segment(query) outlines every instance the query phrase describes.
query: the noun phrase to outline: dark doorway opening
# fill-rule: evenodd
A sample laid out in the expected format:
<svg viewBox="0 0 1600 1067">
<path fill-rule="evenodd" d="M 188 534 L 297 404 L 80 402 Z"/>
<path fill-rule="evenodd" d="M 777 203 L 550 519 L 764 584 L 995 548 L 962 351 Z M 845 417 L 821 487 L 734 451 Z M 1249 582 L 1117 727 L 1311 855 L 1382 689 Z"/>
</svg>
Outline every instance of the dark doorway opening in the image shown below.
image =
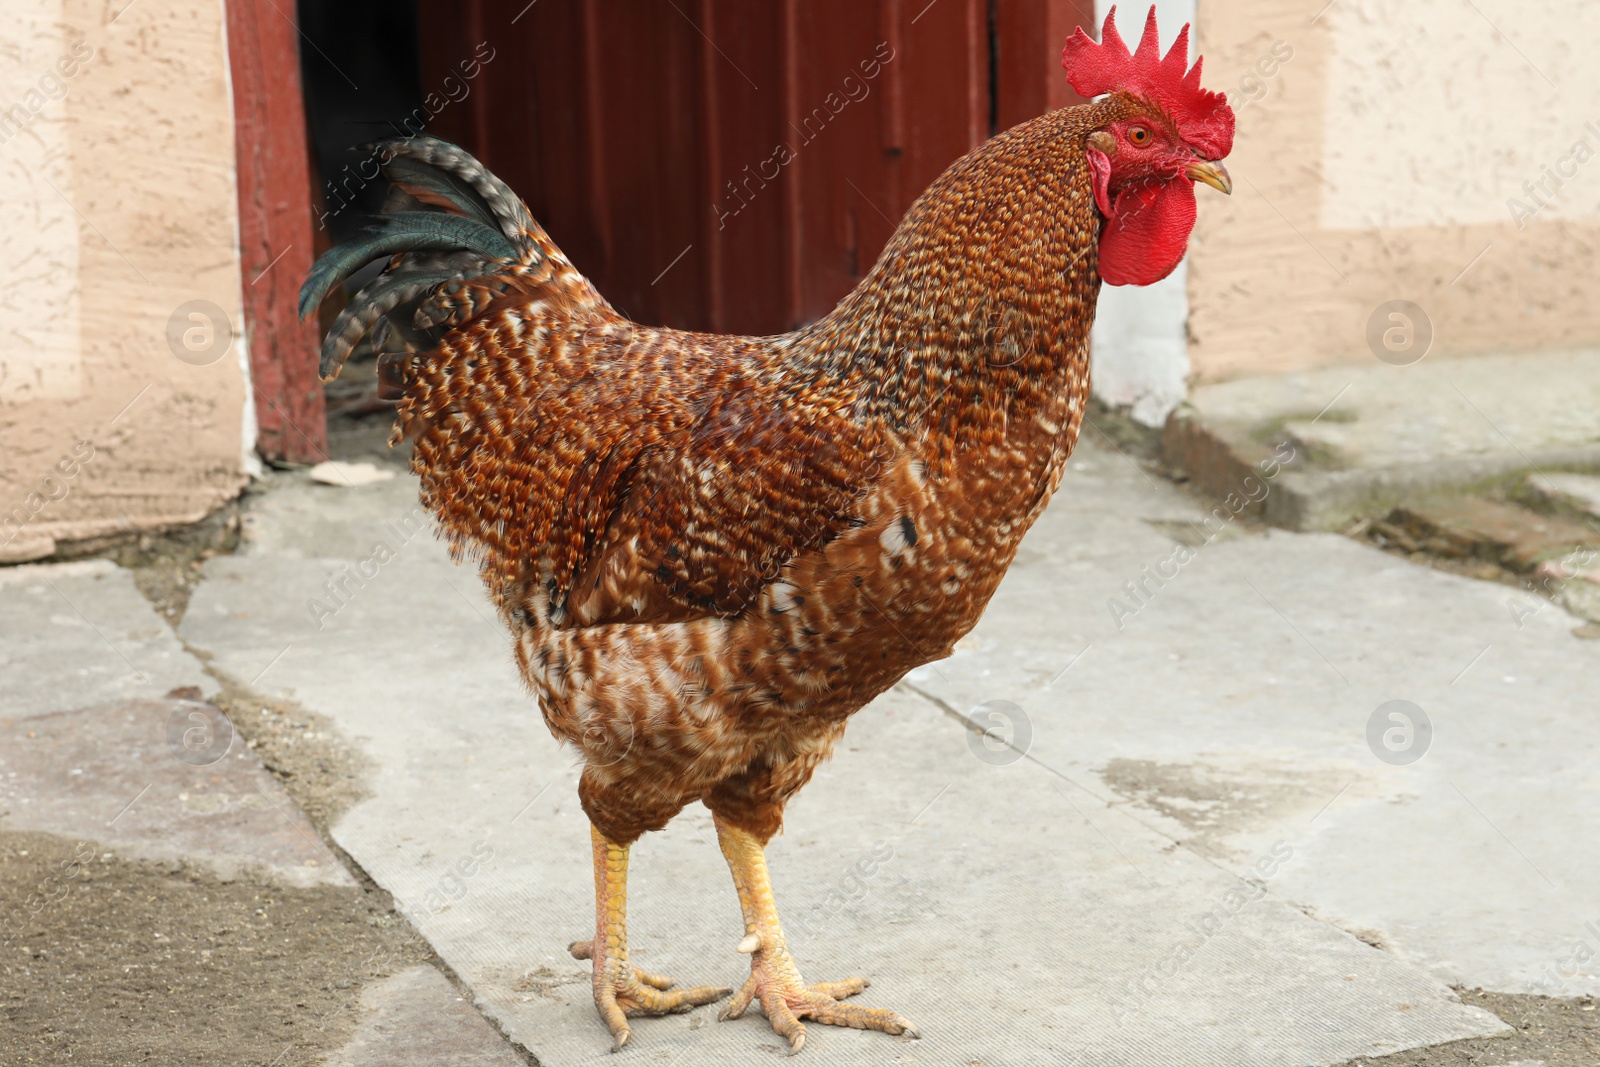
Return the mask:
<svg viewBox="0 0 1600 1067">
<path fill-rule="evenodd" d="M 422 104 L 416 0 L 299 0 L 302 78 L 313 167 L 313 206 L 322 248 L 347 236 L 362 214 L 375 212 L 382 206 L 383 182 L 363 180 L 359 172 L 365 155 L 360 146 L 379 139 L 417 132 L 416 117 Z"/>
</svg>

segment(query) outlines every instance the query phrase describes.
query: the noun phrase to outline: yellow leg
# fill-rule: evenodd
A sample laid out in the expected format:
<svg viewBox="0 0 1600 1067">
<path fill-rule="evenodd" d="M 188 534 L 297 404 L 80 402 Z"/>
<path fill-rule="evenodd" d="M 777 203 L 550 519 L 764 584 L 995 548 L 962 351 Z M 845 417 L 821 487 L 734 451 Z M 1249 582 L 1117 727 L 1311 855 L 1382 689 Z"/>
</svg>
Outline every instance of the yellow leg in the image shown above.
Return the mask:
<svg viewBox="0 0 1600 1067">
<path fill-rule="evenodd" d="M 626 1020 L 630 1016 L 678 1013 L 721 999 L 733 991 L 728 987 L 705 986 L 668 992 L 676 983 L 673 978 L 651 974 L 629 965 L 626 926 L 626 888 L 629 848 L 606 839 L 599 829 L 591 826 L 596 886 L 596 934 L 593 941 L 576 941 L 568 947 L 574 958 L 593 961 L 593 990 L 597 1008 L 614 1039 L 612 1051 L 619 1051 L 632 1036 Z"/>
<path fill-rule="evenodd" d="M 737 950 L 752 954 L 751 975 L 720 1014 L 723 1019 L 739 1018 L 753 1001 L 758 1002 L 773 1028 L 797 1052 L 805 1042 L 805 1027 L 799 1020 L 806 1016 L 819 1023 L 919 1036 L 911 1021 L 889 1009 L 875 1009 L 841 1002 L 868 987 L 868 980 L 857 978 L 807 985 L 787 949 L 766 866 L 763 846 L 754 836 L 717 818 L 716 824 L 720 846 L 729 865 L 744 916 L 746 934 Z"/>
</svg>

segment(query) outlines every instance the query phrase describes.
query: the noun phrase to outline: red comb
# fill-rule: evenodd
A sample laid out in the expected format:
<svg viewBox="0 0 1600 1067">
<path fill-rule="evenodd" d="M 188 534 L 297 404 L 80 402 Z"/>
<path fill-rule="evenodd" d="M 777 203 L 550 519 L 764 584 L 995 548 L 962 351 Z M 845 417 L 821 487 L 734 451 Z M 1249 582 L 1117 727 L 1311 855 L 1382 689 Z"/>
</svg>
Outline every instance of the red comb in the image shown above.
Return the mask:
<svg viewBox="0 0 1600 1067">
<path fill-rule="evenodd" d="M 1156 104 L 1174 121 L 1185 141 L 1207 159 L 1221 159 L 1231 151 L 1235 118 L 1223 95 L 1200 87 L 1202 60 L 1197 59 L 1192 68 L 1187 68 L 1189 25 L 1184 26 L 1165 58 L 1161 57 L 1155 7 L 1151 6 L 1137 50 L 1131 54 L 1115 27 L 1115 5 L 1107 14 L 1099 43 L 1089 38 L 1080 26 L 1066 43 L 1061 60 L 1070 85 L 1079 95 L 1089 98 L 1120 89 Z"/>
</svg>

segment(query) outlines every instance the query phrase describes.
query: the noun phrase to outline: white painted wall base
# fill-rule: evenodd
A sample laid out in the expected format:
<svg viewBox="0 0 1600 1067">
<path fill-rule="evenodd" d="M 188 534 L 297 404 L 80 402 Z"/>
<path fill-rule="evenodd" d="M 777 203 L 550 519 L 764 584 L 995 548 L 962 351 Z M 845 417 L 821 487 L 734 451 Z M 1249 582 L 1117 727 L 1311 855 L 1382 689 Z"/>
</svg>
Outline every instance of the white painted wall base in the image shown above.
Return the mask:
<svg viewBox="0 0 1600 1067">
<path fill-rule="evenodd" d="M 1128 409 L 1135 420 L 1152 428 L 1163 425 L 1169 413 L 1185 398 L 1190 367 L 1187 342 L 1187 262 L 1158 284 L 1146 287 L 1102 287 L 1091 339 L 1093 393 L 1107 404 Z M 1163 50 L 1171 46 L 1182 26 L 1194 21 L 1197 0 L 1155 0 Z M 1118 13 L 1118 29 L 1130 48 L 1138 46 L 1147 5 L 1124 3 Z M 1102 23 L 1112 4 L 1111 0 L 1096 0 L 1096 20 Z M 1191 29 L 1191 59 L 1196 52 Z"/>
<path fill-rule="evenodd" d="M 1187 290 L 1187 264 L 1185 260 L 1167 278 L 1151 286 L 1102 286 L 1091 338 L 1091 374 L 1094 394 L 1108 405 L 1127 410 L 1135 420 L 1147 426 L 1161 427 L 1173 409 L 1185 399 L 1190 368 L 1186 337 L 1188 311 Z"/>
</svg>

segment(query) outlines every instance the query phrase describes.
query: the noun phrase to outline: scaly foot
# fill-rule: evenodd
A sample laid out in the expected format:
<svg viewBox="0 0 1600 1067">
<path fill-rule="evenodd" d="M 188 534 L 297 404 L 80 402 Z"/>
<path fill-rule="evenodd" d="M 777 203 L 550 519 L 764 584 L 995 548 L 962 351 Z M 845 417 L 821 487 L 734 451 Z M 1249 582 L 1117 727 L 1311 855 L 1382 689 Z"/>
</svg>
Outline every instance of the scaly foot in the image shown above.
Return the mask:
<svg viewBox="0 0 1600 1067">
<path fill-rule="evenodd" d="M 800 1020 L 806 1017 L 817 1023 L 880 1031 L 893 1035 L 920 1036 L 912 1022 L 892 1010 L 845 1003 L 843 999 L 858 994 L 870 984 L 866 979 L 856 978 L 806 985 L 784 944 L 781 929 L 764 935 L 752 932 L 738 945 L 741 952 L 753 952 L 751 974 L 719 1016 L 724 1020 L 739 1018 L 753 1001 L 759 1004 L 774 1031 L 789 1042 L 792 1051 L 799 1051 L 804 1045 L 806 1028 Z"/>
<path fill-rule="evenodd" d="M 721 1019 L 739 1018 L 752 1002 L 759 1003 L 774 1031 L 787 1040 L 793 1052 L 803 1047 L 806 1029 L 799 1019 L 808 1018 L 818 1023 L 881 1031 L 893 1035 L 919 1036 L 911 1021 L 892 1011 L 844 1003 L 844 999 L 862 991 L 869 983 L 861 978 L 807 985 L 789 952 L 777 912 L 764 855 L 764 841 L 714 812 L 719 841 L 730 868 L 745 920 L 746 935 L 737 950 L 752 954 L 751 975 L 721 1014 Z"/>
<path fill-rule="evenodd" d="M 596 827 L 591 827 L 596 887 L 596 934 L 593 940 L 570 943 L 569 950 L 576 959 L 590 959 L 593 964 L 593 994 L 599 1014 L 613 1037 L 612 1052 L 619 1051 L 631 1037 L 627 1016 L 681 1013 L 731 994 L 731 988 L 706 986 L 668 992 L 676 983 L 672 978 L 650 974 L 629 965 L 626 925 L 626 884 L 629 848 L 609 839 Z"/>
<path fill-rule="evenodd" d="M 596 954 L 594 941 L 578 941 L 568 946 L 574 959 L 595 961 L 593 985 L 596 1005 L 614 1040 L 613 1051 L 620 1050 L 632 1035 L 626 1021 L 627 1016 L 660 1015 L 685 1012 L 728 996 L 733 991 L 728 987 L 704 986 L 685 989 L 674 989 L 678 982 L 672 977 L 653 974 L 632 966 L 625 960 Z"/>
</svg>

